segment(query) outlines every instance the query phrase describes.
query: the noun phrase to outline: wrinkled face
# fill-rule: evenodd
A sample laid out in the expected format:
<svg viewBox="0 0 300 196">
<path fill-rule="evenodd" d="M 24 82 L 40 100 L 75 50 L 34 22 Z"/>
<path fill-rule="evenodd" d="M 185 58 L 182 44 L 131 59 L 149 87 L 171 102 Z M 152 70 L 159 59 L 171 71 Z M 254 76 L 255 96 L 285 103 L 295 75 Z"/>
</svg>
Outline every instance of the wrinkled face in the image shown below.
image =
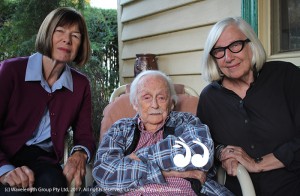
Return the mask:
<svg viewBox="0 0 300 196">
<path fill-rule="evenodd" d="M 77 24 L 75 24 L 71 26 L 57 26 L 53 34 L 52 41 L 52 59 L 56 60 L 63 63 L 71 62 L 76 58 L 78 50 L 80 46 L 81 42 L 81 34 L 79 30 L 79 28 Z"/>
<path fill-rule="evenodd" d="M 236 53 L 231 52 L 228 48 L 227 48 L 225 52 L 225 56 L 219 59 L 215 59 L 220 69 L 225 76 L 226 77 L 234 79 L 237 79 L 249 76 L 251 72 L 252 74 L 251 68 L 252 52 L 249 43 L 245 43 L 244 47 L 240 52 Z M 225 47 L 238 40 L 245 40 L 248 38 L 234 25 L 228 25 L 222 33 L 215 45 L 214 48 L 223 47 Z"/>
<path fill-rule="evenodd" d="M 172 107 L 172 103 L 167 83 L 161 76 L 154 76 L 148 75 L 150 76 L 144 76 L 140 81 L 137 92 L 137 104 L 133 107 L 139 114 L 142 121 L 147 131 L 156 131 L 159 127 L 163 125 Z"/>
</svg>

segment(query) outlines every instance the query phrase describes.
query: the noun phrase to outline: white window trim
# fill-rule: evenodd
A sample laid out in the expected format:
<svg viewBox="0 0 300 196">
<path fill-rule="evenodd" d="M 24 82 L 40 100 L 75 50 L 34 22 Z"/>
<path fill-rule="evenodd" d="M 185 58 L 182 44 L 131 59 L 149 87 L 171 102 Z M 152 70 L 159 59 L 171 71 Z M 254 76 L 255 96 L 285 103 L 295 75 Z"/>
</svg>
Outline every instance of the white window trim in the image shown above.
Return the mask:
<svg viewBox="0 0 300 196">
<path fill-rule="evenodd" d="M 262 43 L 266 51 L 268 60 L 279 60 L 288 61 L 292 62 L 297 65 L 300 66 L 300 51 L 287 52 L 278 54 L 272 54 L 272 44 L 271 37 L 272 39 L 271 32 L 271 1 L 267 0 L 258 0 L 258 36 Z M 277 24 L 272 24 L 275 25 Z"/>
</svg>

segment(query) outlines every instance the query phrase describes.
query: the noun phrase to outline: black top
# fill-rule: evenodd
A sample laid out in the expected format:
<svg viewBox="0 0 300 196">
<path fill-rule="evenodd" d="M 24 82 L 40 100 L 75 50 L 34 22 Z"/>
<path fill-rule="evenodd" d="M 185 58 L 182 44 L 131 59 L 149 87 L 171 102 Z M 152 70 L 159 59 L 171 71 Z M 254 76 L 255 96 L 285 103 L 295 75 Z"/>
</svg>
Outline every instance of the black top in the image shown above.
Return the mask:
<svg viewBox="0 0 300 196">
<path fill-rule="evenodd" d="M 265 63 L 262 69 L 256 76 L 256 78 L 248 90 L 244 99 L 242 99 L 232 91 L 221 86 L 219 82 L 214 82 L 208 85 L 201 93 L 197 111 L 197 115 L 203 123 L 207 124 L 209 127 L 216 146 L 220 144 L 240 146 L 253 158 L 260 157 L 273 152 L 275 156 L 287 167 L 267 172 L 249 174 L 251 175 L 257 195 L 300 195 L 300 85 L 300 69 L 294 65 L 287 62 L 274 61 Z M 231 191 L 238 195 L 242 195 L 236 178 L 227 176 L 226 185 Z"/>
</svg>

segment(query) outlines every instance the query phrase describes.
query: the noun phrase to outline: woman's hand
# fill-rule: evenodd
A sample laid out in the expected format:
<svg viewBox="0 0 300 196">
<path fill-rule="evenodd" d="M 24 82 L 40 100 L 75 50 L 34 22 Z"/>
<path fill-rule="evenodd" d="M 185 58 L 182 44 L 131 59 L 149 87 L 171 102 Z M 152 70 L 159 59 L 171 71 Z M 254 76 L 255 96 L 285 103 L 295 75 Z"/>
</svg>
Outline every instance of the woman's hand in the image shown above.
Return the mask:
<svg viewBox="0 0 300 196">
<path fill-rule="evenodd" d="M 249 172 L 257 173 L 260 172 L 268 171 L 285 167 L 282 162 L 277 159 L 272 152 L 262 157 L 262 160 L 259 162 L 255 162 L 255 160 L 246 153 L 241 147 L 233 146 L 228 146 L 221 150 L 220 162 L 221 160 L 222 164 L 222 167 L 227 171 L 229 175 L 236 175 L 236 172 L 238 163 L 242 164 L 247 170 Z"/>
<path fill-rule="evenodd" d="M 236 176 L 237 174 L 238 161 L 236 159 L 232 158 L 230 158 L 222 160 L 222 166 L 226 171 L 227 174 L 231 176 Z"/>
<path fill-rule="evenodd" d="M 222 150 L 220 158 L 220 161 L 222 161 L 222 166 L 227 172 L 230 175 L 236 176 L 238 163 L 242 164 L 248 171 L 249 172 L 259 172 L 259 170 L 256 163 L 253 158 L 248 155 L 241 147 L 233 146 L 229 146 L 231 145 L 227 146 Z"/>
<path fill-rule="evenodd" d="M 87 157 L 86 153 L 85 153 L 81 151 L 76 151 L 76 152 L 72 154 L 73 155 L 69 157 L 65 166 L 64 165 L 63 173 L 66 177 L 68 185 L 69 187 L 73 180 L 74 179 L 75 181 L 75 188 L 78 189 L 80 188 L 82 184 L 82 180 L 86 173 L 86 165 Z"/>
<path fill-rule="evenodd" d="M 25 188 L 31 188 L 33 187 L 34 179 L 34 175 L 33 171 L 26 166 L 21 166 L 23 167 L 18 167 L 11 171 L 6 173 L 0 177 L 0 182 L 4 185 L 9 185 L 10 187 Z"/>
</svg>

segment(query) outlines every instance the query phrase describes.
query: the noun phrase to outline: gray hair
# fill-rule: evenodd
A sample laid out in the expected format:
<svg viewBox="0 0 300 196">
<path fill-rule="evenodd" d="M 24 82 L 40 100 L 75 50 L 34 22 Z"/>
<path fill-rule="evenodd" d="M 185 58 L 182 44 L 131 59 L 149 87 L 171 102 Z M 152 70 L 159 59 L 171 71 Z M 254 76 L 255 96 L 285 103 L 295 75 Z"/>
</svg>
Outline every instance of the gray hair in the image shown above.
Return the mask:
<svg viewBox="0 0 300 196">
<path fill-rule="evenodd" d="M 130 86 L 130 103 L 133 105 L 137 105 L 137 100 L 138 86 L 140 83 L 141 79 L 145 76 L 159 76 L 164 79 L 167 83 L 170 97 L 172 102 L 176 105 L 178 97 L 177 97 L 173 82 L 171 80 L 167 75 L 160 71 L 156 70 L 145 70 L 138 74 L 133 81 Z"/>
<path fill-rule="evenodd" d="M 227 26 L 234 25 L 238 27 L 241 31 L 251 42 L 248 43 L 250 46 L 253 56 L 252 57 L 251 65 L 252 69 L 255 67 L 258 72 L 261 69 L 266 60 L 266 54 L 264 49 L 261 43 L 256 34 L 250 25 L 240 17 L 229 17 L 218 22 L 213 26 L 208 35 L 204 48 L 202 63 L 202 68 L 204 78 L 209 82 L 216 81 L 220 80 L 222 78 L 222 74 L 219 69 L 215 59 L 210 55 L 210 51 L 211 51 L 221 35 L 224 30 Z"/>
</svg>

